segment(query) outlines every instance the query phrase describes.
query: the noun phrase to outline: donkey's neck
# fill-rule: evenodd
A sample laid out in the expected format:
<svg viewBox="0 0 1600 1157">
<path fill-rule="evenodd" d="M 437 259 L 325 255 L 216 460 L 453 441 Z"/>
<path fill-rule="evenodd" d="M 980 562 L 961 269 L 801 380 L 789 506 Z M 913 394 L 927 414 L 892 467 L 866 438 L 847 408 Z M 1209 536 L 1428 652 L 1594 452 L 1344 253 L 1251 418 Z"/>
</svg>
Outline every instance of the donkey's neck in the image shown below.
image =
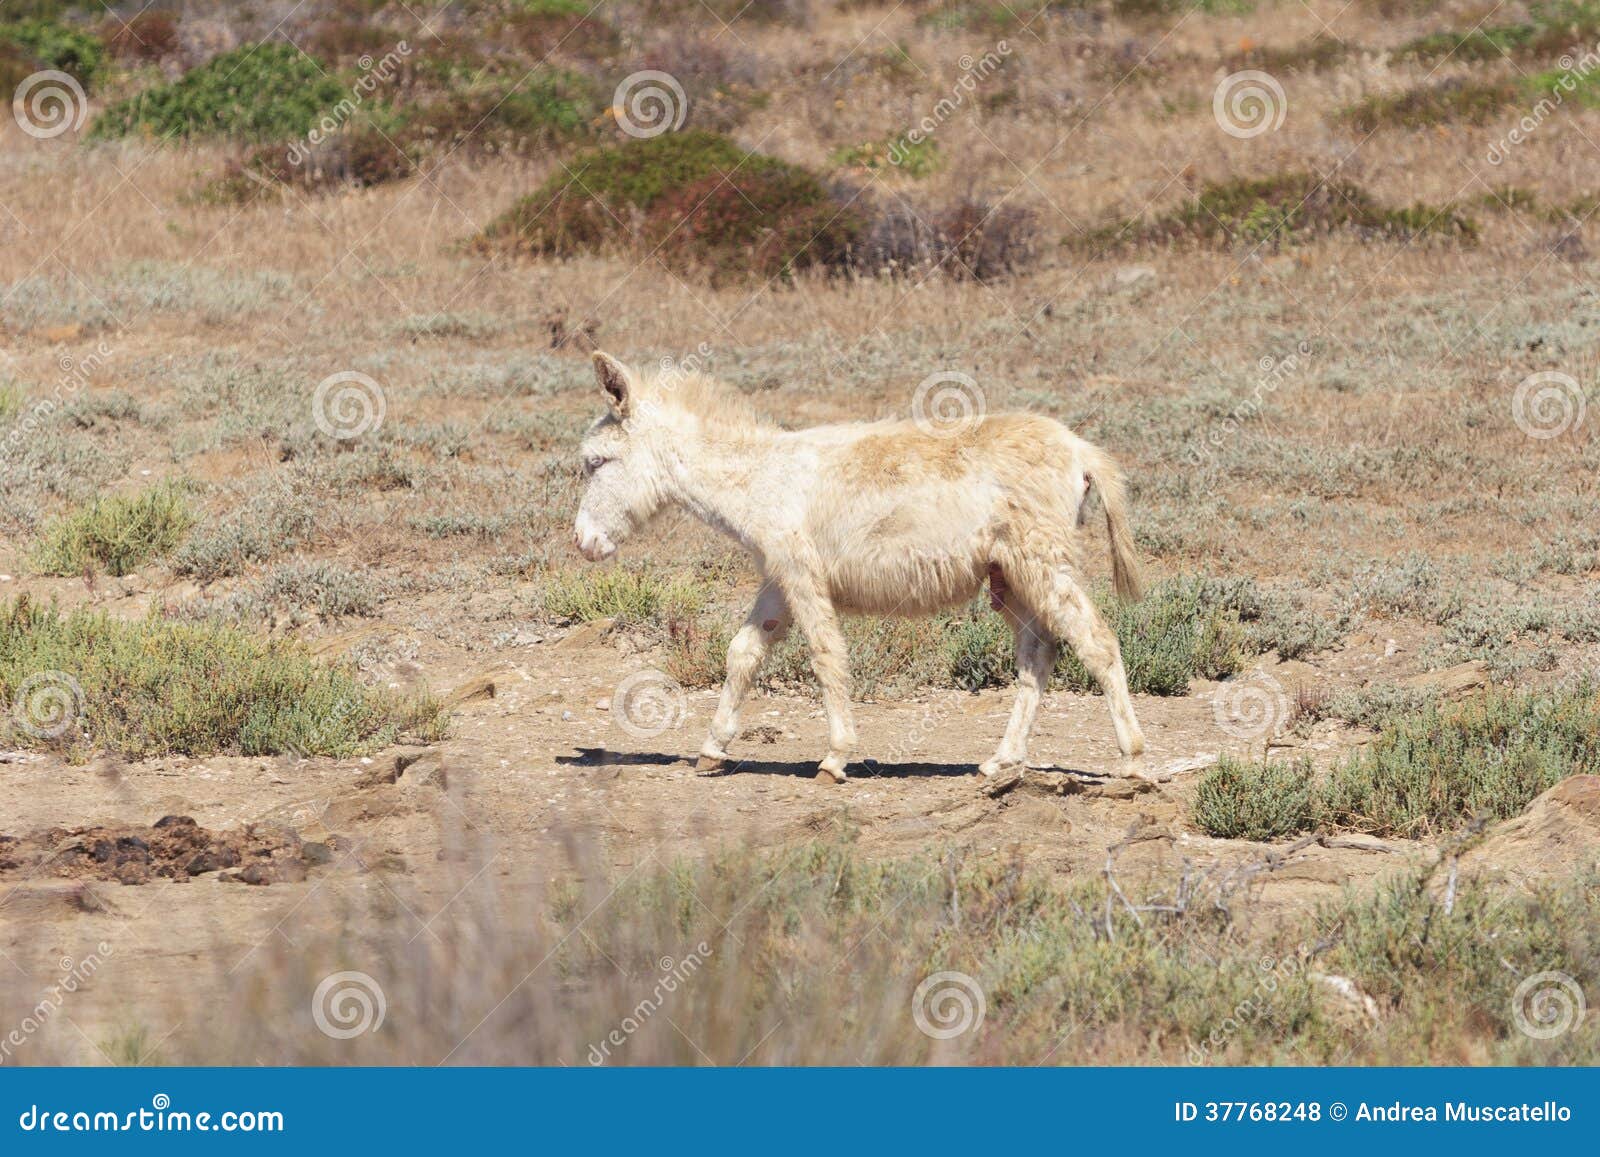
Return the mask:
<svg viewBox="0 0 1600 1157">
<path fill-rule="evenodd" d="M 665 496 L 717 531 L 737 541 L 747 549 L 758 551 L 758 497 L 753 491 L 757 465 L 765 458 L 768 438 L 778 433 L 753 427 L 732 437 L 709 439 L 698 436 L 676 439 L 662 451 L 668 480 Z"/>
</svg>

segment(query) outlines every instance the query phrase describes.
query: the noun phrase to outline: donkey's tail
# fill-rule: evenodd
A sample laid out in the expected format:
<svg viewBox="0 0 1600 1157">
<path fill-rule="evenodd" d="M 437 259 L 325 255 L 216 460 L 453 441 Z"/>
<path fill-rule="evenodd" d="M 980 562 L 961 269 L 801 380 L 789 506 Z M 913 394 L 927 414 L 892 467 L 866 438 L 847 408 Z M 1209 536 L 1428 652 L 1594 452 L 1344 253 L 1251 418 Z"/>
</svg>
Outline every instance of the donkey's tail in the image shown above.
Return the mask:
<svg viewBox="0 0 1600 1157">
<path fill-rule="evenodd" d="M 1080 449 L 1087 481 L 1098 489 L 1106 514 L 1115 592 L 1124 601 L 1137 601 L 1142 595 L 1141 569 L 1127 512 L 1127 499 L 1123 472 L 1114 459 L 1104 451 L 1087 443 L 1081 443 Z"/>
</svg>

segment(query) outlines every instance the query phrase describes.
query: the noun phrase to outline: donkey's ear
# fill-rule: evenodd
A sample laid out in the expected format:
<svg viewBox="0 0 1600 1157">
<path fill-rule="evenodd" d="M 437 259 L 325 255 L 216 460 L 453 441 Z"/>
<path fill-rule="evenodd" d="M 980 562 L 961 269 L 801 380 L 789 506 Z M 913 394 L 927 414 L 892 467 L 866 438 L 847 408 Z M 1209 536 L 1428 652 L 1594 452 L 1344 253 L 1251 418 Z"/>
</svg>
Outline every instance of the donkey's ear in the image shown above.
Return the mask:
<svg viewBox="0 0 1600 1157">
<path fill-rule="evenodd" d="M 634 375 L 627 366 L 615 358 L 601 351 L 594 351 L 592 358 L 599 384 L 613 413 L 619 420 L 627 418 L 630 414 L 634 387 Z"/>
</svg>

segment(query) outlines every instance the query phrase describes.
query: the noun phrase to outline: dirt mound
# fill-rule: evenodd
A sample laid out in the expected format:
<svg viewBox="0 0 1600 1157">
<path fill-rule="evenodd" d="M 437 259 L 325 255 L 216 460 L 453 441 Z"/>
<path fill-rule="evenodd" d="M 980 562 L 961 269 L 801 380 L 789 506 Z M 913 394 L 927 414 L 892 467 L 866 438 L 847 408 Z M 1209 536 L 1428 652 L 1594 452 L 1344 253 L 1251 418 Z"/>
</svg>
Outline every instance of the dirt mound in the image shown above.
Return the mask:
<svg viewBox="0 0 1600 1157">
<path fill-rule="evenodd" d="M 1588 864 L 1600 862 L 1600 775 L 1575 775 L 1563 781 L 1536 798 L 1525 813 L 1501 825 L 1462 857 L 1462 867 L 1521 876 L 1569 875 Z"/>
<path fill-rule="evenodd" d="M 109 880 L 136 886 L 163 877 L 183 884 L 196 876 L 216 872 L 223 881 L 260 885 L 305 880 L 308 866 L 329 862 L 342 837 L 335 837 L 327 843 L 303 841 L 287 828 L 250 825 L 217 833 L 204 828 L 187 816 L 167 815 L 149 826 L 50 828 L 20 838 L 0 833 L 0 878 L 13 873 L 28 877 Z"/>
</svg>

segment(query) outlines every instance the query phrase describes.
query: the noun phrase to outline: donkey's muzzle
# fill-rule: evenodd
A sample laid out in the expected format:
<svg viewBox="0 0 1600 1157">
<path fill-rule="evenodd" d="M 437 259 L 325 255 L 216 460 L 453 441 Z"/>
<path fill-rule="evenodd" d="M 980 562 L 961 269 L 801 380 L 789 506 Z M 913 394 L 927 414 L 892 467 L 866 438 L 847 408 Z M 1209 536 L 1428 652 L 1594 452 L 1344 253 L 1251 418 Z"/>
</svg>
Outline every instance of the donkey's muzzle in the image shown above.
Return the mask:
<svg viewBox="0 0 1600 1157">
<path fill-rule="evenodd" d="M 580 517 L 578 524 L 574 529 L 573 544 L 586 560 L 593 562 L 604 561 L 616 553 L 617 547 L 605 532 L 594 527 L 585 525 L 586 520 Z"/>
</svg>

